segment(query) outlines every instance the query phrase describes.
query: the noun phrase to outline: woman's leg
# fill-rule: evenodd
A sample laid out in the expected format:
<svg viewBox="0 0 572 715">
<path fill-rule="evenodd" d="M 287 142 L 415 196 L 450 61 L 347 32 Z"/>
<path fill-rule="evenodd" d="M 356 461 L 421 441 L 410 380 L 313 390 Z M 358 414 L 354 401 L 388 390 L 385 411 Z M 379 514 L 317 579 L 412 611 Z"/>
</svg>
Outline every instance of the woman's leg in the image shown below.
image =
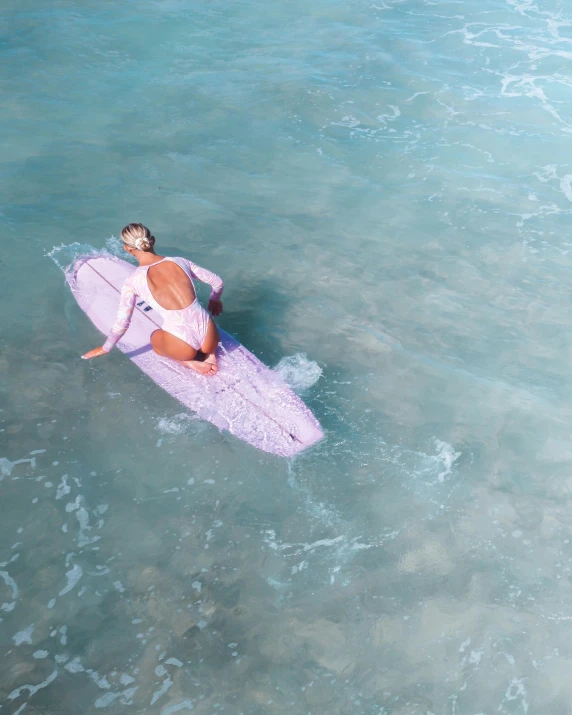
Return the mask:
<svg viewBox="0 0 572 715">
<path fill-rule="evenodd" d="M 214 369 L 211 362 L 195 359 L 198 351 L 186 342 L 163 330 L 159 329 L 152 333 L 151 338 L 151 344 L 155 353 L 160 355 L 177 361 L 203 375 L 210 375 L 216 373 L 217 369 L 215 361 Z"/>
<path fill-rule="evenodd" d="M 203 363 L 211 365 L 211 374 L 218 372 L 218 366 L 215 353 L 220 341 L 219 333 L 216 324 L 211 318 L 207 329 L 207 333 L 201 347 L 201 352 L 206 355 Z"/>
</svg>

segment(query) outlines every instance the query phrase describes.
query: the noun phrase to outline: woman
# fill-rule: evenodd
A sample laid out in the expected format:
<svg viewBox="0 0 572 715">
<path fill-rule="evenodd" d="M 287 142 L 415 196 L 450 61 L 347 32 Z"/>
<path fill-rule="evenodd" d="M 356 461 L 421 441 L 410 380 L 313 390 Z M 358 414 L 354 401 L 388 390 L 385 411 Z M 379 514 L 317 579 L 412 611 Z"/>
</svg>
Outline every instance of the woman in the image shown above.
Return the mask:
<svg viewBox="0 0 572 715">
<path fill-rule="evenodd" d="M 208 307 L 213 316 L 219 316 L 223 308 L 220 298 L 224 286 L 221 277 L 183 258 L 158 256 L 154 251 L 155 238 L 146 226 L 133 222 L 122 229 L 121 236 L 125 250 L 137 259 L 139 267 L 123 284 L 117 318 L 104 345 L 83 355 L 84 360 L 107 354 L 121 338 L 128 328 L 138 297 L 163 316 L 163 328 L 152 332 L 151 344 L 156 354 L 175 360 L 203 375 L 213 376 L 218 370 L 215 352 L 219 342 L 219 334 L 215 323 L 197 300 L 193 280 L 197 279 L 210 285 L 212 289 Z"/>
</svg>

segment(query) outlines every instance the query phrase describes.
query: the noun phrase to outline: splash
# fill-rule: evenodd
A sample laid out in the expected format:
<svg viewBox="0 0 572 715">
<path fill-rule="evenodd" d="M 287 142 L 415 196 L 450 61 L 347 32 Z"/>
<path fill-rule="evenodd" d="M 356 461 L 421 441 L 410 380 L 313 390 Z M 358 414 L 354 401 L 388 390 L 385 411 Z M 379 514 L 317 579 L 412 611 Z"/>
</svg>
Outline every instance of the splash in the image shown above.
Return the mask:
<svg viewBox="0 0 572 715">
<path fill-rule="evenodd" d="M 455 451 L 453 447 L 448 443 L 435 438 L 435 447 L 439 450 L 435 459 L 439 460 L 444 468 L 438 475 L 438 481 L 443 482 L 446 476 L 447 476 L 451 473 L 453 465 L 461 455 L 461 452 Z"/>
<path fill-rule="evenodd" d="M 63 271 L 75 261 L 78 257 L 88 255 L 93 256 L 100 255 L 103 253 L 89 244 L 75 242 L 70 244 L 62 244 L 59 246 L 54 246 L 50 251 L 46 252 L 46 256 L 52 259 L 57 266 Z"/>
<path fill-rule="evenodd" d="M 318 381 L 322 374 L 322 370 L 316 362 L 309 359 L 305 353 L 297 353 L 291 356 L 287 356 L 281 359 L 273 370 L 298 394 L 310 388 Z"/>
<path fill-rule="evenodd" d="M 112 235 L 112 236 L 106 239 L 106 249 L 107 253 L 126 260 L 134 260 L 128 252 L 124 250 L 122 241 L 119 238 Z"/>
<path fill-rule="evenodd" d="M 67 268 L 71 265 L 81 256 L 111 256 L 115 258 L 120 258 L 127 261 L 134 262 L 131 256 L 123 250 L 121 240 L 114 236 L 110 236 L 106 241 L 106 247 L 101 249 L 96 248 L 90 244 L 77 242 L 55 246 L 50 250 L 46 252 L 46 256 L 53 260 L 58 267 L 65 272 Z"/>
</svg>

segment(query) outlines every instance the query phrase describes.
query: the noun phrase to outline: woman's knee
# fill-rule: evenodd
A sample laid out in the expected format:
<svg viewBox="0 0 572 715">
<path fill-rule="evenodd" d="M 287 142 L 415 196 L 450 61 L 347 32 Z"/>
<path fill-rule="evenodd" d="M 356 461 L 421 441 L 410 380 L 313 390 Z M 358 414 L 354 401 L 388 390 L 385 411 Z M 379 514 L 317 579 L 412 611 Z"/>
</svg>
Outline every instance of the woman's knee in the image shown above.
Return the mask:
<svg viewBox="0 0 572 715">
<path fill-rule="evenodd" d="M 211 319 L 208 327 L 206 336 L 201 347 L 201 351 L 205 353 L 214 353 L 219 343 L 219 333 L 215 322 Z"/>
<path fill-rule="evenodd" d="M 157 329 L 151 334 L 150 338 L 150 342 L 153 349 L 156 353 L 161 354 L 163 353 L 164 342 L 163 337 L 163 330 Z"/>
</svg>

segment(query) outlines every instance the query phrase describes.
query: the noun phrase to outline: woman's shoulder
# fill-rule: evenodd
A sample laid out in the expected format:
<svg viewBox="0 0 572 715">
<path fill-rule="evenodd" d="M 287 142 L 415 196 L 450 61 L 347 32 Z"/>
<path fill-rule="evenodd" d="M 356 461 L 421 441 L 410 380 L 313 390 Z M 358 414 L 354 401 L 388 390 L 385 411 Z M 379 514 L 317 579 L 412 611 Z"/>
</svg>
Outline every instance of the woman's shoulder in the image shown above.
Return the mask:
<svg viewBox="0 0 572 715">
<path fill-rule="evenodd" d="M 141 275 L 141 270 L 140 272 L 138 266 L 131 274 L 127 276 L 123 283 L 123 288 L 130 288 L 135 289 L 136 286 Z"/>
<path fill-rule="evenodd" d="M 179 256 L 168 256 L 163 259 L 175 263 L 186 270 L 192 264 L 189 260 L 183 257 Z"/>
</svg>

